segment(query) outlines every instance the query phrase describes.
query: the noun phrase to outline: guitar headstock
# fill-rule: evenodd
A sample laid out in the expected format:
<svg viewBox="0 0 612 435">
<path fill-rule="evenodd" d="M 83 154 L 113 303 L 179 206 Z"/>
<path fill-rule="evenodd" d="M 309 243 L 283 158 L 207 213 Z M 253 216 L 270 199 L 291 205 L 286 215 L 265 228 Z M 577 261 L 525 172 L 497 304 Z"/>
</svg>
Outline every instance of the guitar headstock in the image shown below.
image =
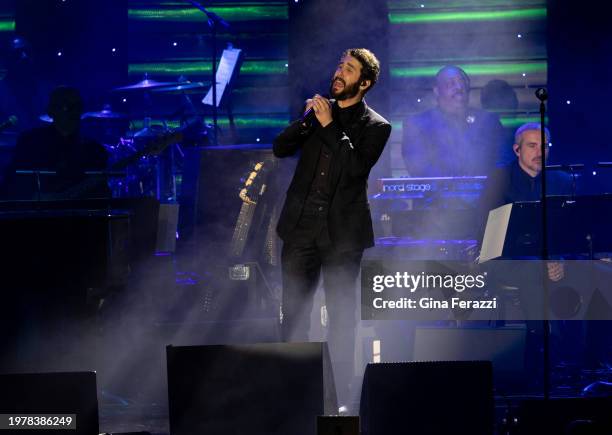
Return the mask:
<svg viewBox="0 0 612 435">
<path fill-rule="evenodd" d="M 253 167 L 251 171 L 246 178 L 244 182 L 244 187 L 240 190 L 239 197 L 246 203 L 253 205 L 257 203 L 257 198 L 262 195 L 265 189 L 265 185 L 260 182 L 258 178 L 264 168 L 264 162 L 258 162 L 253 165 Z"/>
</svg>

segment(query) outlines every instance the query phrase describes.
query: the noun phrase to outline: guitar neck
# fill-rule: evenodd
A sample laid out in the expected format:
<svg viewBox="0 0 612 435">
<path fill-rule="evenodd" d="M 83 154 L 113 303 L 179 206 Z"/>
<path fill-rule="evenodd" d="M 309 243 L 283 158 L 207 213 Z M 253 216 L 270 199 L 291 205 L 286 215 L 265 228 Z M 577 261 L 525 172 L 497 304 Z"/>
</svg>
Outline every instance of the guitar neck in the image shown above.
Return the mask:
<svg viewBox="0 0 612 435">
<path fill-rule="evenodd" d="M 243 202 L 235 227 L 230 250 L 231 255 L 237 257 L 241 256 L 244 250 L 251 225 L 256 205 L 251 203 Z"/>
</svg>

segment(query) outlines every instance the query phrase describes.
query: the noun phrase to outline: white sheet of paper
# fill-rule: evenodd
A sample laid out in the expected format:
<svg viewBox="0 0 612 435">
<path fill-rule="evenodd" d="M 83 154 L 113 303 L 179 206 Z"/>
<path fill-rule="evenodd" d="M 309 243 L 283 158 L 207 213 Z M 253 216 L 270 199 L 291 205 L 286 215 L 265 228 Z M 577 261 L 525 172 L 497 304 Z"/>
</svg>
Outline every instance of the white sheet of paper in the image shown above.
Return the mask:
<svg viewBox="0 0 612 435">
<path fill-rule="evenodd" d="M 230 80 L 240 54 L 241 49 L 228 48 L 223 51 L 216 74 L 217 90 L 217 107 L 218 107 L 226 87 Z M 212 85 L 211 88 L 201 102 L 206 105 L 213 105 L 212 96 Z"/>
<path fill-rule="evenodd" d="M 513 204 L 511 203 L 497 208 L 490 211 L 488 217 L 480 253 L 479 263 L 483 263 L 487 261 L 501 256 L 503 252 L 504 244 L 512 209 Z"/>
</svg>

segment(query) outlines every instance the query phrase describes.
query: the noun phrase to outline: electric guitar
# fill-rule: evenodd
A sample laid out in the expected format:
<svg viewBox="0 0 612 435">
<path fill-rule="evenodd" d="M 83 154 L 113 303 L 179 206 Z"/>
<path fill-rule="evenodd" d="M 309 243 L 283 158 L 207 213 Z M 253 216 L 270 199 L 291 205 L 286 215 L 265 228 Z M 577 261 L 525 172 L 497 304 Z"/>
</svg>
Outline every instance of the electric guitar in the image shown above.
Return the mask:
<svg viewBox="0 0 612 435">
<path fill-rule="evenodd" d="M 234 257 L 240 257 L 244 251 L 258 200 L 265 192 L 266 186 L 263 175 L 266 169 L 265 162 L 258 162 L 253 165 L 252 170 L 247 177 L 243 187 L 239 193 L 239 197 L 243 202 L 237 219 L 230 247 L 230 254 Z"/>
</svg>

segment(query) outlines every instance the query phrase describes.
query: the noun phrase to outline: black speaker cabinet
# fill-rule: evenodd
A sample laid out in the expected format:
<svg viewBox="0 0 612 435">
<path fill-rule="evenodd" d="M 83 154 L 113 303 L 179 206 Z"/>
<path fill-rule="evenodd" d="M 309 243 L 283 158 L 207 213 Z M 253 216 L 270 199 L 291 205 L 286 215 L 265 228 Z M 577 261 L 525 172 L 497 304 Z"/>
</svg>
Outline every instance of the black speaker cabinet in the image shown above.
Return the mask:
<svg viewBox="0 0 612 435">
<path fill-rule="evenodd" d="M 97 435 L 99 431 L 98 408 L 95 372 L 59 372 L 55 373 L 0 374 L 0 413 L 5 415 L 0 423 L 0 433 L 16 433 L 22 435 L 32 434 L 51 433 L 55 435 Z M 18 417 L 34 417 L 22 424 L 22 420 L 12 419 L 13 425 L 19 420 L 19 430 L 13 430 L 5 425 L 12 424 L 7 415 Z M 66 416 L 71 416 L 74 427 L 69 427 Z M 44 421 L 40 418 L 34 418 L 53 415 L 52 419 Z"/>
<path fill-rule="evenodd" d="M 167 346 L 170 430 L 172 435 L 194 435 L 198 434 L 217 435 L 241 434 L 258 435 L 312 435 L 316 433 L 316 419 L 319 415 L 337 413 L 336 397 L 326 343 L 272 343 L 248 345 Z"/>
<path fill-rule="evenodd" d="M 440 362 L 413 362 L 368 364 L 365 373 L 360 408 L 362 435 L 413 435 L 441 435 L 454 434 L 491 435 L 493 431 L 494 407 L 492 381 L 492 366 L 490 362 L 480 362 L 444 361 Z"/>
</svg>

